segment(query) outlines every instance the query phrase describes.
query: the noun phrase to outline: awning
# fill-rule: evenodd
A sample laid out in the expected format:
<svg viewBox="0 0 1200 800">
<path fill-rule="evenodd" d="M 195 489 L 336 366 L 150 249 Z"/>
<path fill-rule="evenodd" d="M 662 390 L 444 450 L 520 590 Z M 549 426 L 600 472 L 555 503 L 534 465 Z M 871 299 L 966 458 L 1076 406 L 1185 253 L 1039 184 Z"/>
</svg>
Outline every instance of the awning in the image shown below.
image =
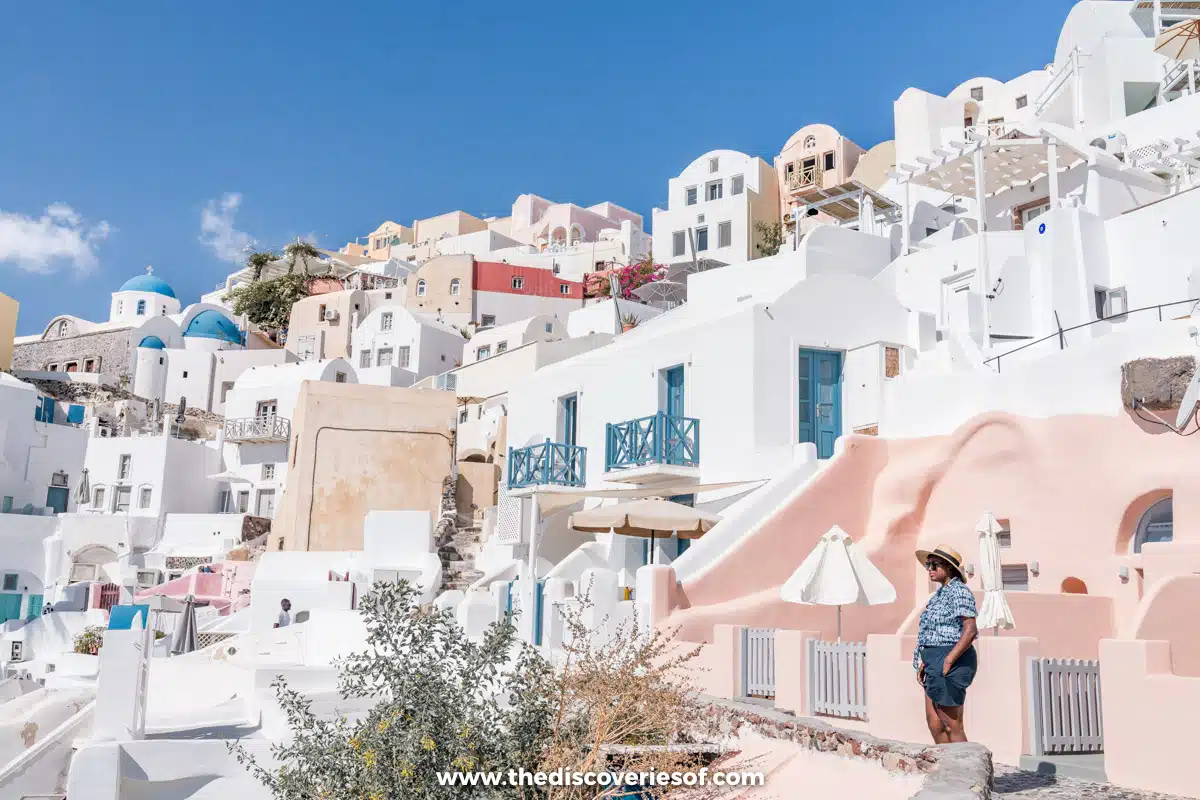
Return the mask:
<svg viewBox="0 0 1200 800">
<path fill-rule="evenodd" d="M 205 476 L 210 480 L 226 483 L 244 483 L 249 484 L 254 482 L 233 471 L 226 471 L 217 474 Z"/>
<path fill-rule="evenodd" d="M 748 491 L 766 483 L 767 479 L 704 484 L 675 483 L 663 486 L 601 489 L 589 489 L 585 487 L 552 487 L 551 491 L 535 492 L 539 499 L 540 515 L 543 520 L 571 506 L 588 498 L 615 499 L 631 499 L 655 497 L 665 498 L 738 488 Z"/>
<path fill-rule="evenodd" d="M 857 220 L 866 197 L 870 197 L 877 214 L 892 214 L 899 210 L 898 204 L 859 182 L 853 180 L 828 188 L 816 186 L 805 189 L 791 200 L 797 212 L 817 209 L 843 222 Z"/>
</svg>

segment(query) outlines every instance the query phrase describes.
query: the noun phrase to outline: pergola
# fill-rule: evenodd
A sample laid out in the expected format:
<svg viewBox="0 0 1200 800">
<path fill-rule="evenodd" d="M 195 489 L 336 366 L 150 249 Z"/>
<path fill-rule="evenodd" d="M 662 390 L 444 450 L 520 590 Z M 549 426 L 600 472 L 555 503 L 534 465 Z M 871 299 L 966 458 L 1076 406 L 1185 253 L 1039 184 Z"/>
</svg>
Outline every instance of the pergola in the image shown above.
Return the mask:
<svg viewBox="0 0 1200 800">
<path fill-rule="evenodd" d="M 796 199 L 799 203 L 792 211 L 792 220 L 797 222 L 811 211 L 819 210 L 843 223 L 858 220 L 860 232 L 873 232 L 875 222 L 880 219 L 885 225 L 895 221 L 900 211 L 899 205 L 858 181 L 852 180 L 833 187 L 825 188 L 814 186 L 807 188 Z"/>
</svg>

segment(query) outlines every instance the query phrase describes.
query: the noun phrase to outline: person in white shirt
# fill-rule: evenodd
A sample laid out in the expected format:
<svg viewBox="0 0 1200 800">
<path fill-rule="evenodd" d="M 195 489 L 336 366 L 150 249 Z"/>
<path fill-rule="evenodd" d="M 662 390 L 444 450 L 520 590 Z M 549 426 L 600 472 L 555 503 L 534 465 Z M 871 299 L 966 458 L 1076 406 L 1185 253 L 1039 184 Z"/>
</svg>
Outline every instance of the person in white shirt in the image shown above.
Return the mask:
<svg viewBox="0 0 1200 800">
<path fill-rule="evenodd" d="M 274 628 L 281 628 L 291 625 L 292 619 L 290 612 L 291 604 L 289 599 L 285 598 L 281 600 L 281 610 Z"/>
</svg>

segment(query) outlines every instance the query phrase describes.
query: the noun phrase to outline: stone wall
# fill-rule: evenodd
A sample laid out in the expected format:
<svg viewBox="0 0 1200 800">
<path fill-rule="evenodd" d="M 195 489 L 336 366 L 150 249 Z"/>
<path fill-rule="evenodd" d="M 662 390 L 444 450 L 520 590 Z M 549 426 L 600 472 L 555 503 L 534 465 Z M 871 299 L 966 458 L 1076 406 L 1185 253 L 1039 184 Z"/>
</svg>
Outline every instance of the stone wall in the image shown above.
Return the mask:
<svg viewBox="0 0 1200 800">
<path fill-rule="evenodd" d="M 88 333 L 60 338 L 49 338 L 35 342 L 15 344 L 12 363 L 13 370 L 45 371 L 51 363 L 58 365 L 60 370 L 65 371 L 63 365 L 69 361 L 78 361 L 80 372 L 84 371 L 84 362 L 88 359 L 95 359 L 97 363 L 92 372 L 101 372 L 122 376 L 131 376 L 130 349 L 131 328 Z"/>
<path fill-rule="evenodd" d="M 1122 397 L 1125 407 L 1131 409 L 1138 405 L 1154 410 L 1165 410 L 1178 408 L 1196 370 L 1195 358 L 1190 356 L 1178 356 L 1167 358 L 1143 358 L 1122 365 Z"/>
<path fill-rule="evenodd" d="M 991 754 L 986 747 L 973 743 L 939 746 L 914 744 L 880 739 L 861 731 L 840 729 L 819 720 L 797 717 L 769 706 L 710 698 L 701 698 L 707 702 L 707 730 L 696 732 L 702 739 L 716 735 L 733 736 L 745 726 L 762 737 L 789 741 L 805 748 L 875 761 L 888 771 L 926 775 L 924 788 L 912 800 L 987 800 L 992 797 L 993 768 Z"/>
</svg>

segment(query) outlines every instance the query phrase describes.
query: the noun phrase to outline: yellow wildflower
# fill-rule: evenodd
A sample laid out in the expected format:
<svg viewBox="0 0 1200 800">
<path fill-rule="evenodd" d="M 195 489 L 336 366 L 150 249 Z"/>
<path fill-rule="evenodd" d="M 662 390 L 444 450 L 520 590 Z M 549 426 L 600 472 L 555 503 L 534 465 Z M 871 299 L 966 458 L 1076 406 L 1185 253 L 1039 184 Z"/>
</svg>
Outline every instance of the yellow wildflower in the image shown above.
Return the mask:
<svg viewBox="0 0 1200 800">
<path fill-rule="evenodd" d="M 374 769 L 376 762 L 376 752 L 372 749 L 368 749 L 363 754 L 363 759 L 368 769 Z"/>
<path fill-rule="evenodd" d="M 421 743 L 424 749 L 428 751 L 432 751 L 436 749 L 436 744 L 432 738 L 427 735 L 422 738 Z"/>
</svg>

